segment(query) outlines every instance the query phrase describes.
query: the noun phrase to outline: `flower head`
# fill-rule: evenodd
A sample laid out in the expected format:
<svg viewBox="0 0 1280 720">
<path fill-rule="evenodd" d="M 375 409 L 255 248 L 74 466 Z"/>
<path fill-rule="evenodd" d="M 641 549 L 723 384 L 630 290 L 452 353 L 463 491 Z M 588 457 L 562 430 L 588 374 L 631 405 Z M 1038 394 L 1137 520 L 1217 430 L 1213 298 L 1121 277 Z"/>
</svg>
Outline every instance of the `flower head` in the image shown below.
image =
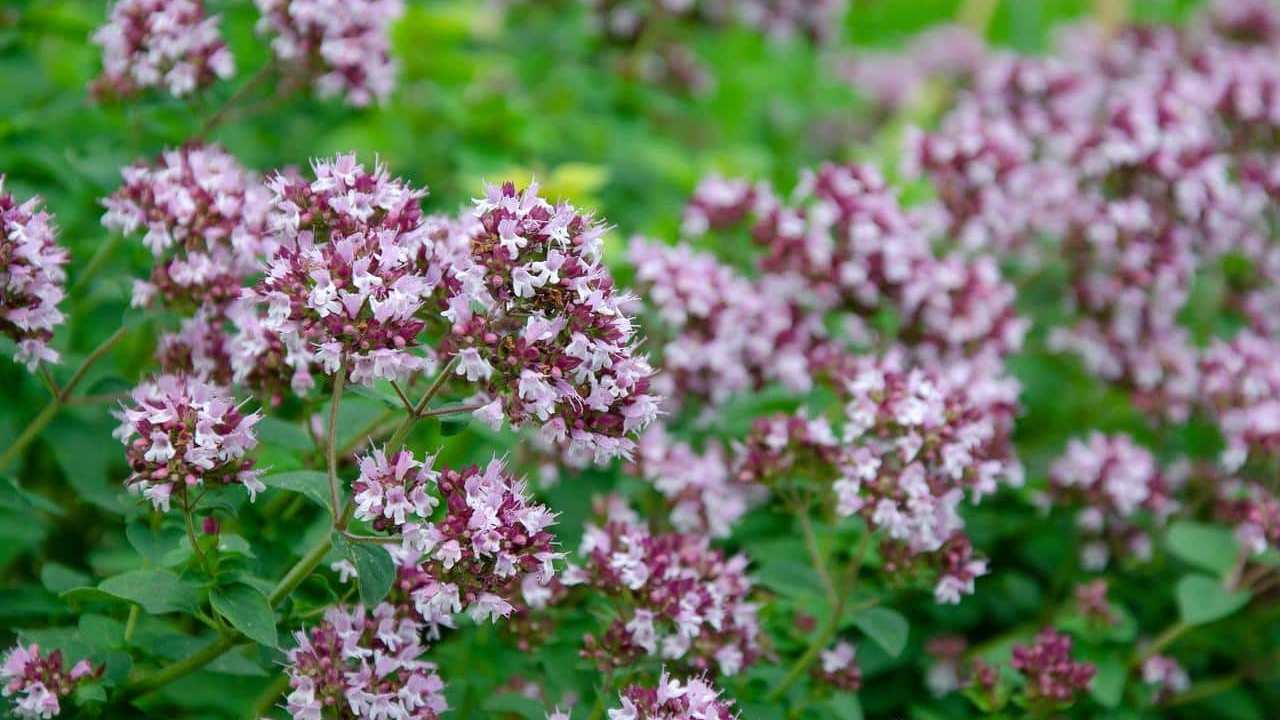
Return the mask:
<svg viewBox="0 0 1280 720">
<path fill-rule="evenodd" d="M 103 226 L 126 235 L 143 234 L 141 239 L 157 260 L 149 281 L 135 283 L 134 304 L 142 307 L 158 295 L 165 303 L 185 309 L 207 304 L 212 308 L 222 308 L 239 296 L 243 281 L 256 270 L 271 248 L 264 237 L 269 194 L 258 178 L 219 146 L 190 145 L 164 152 L 152 163 L 139 162 L 122 169 L 124 185 L 102 202 L 107 209 L 102 219 Z"/>
<path fill-rule="evenodd" d="M 485 197 L 476 201 L 470 256 L 455 264 L 448 279 L 449 291 L 442 314 L 452 325 L 442 350 L 456 359 L 455 374 L 481 386 L 513 425 L 537 424 L 543 437 L 568 449 L 568 453 L 601 462 L 632 453 L 635 435 L 657 417 L 657 400 L 647 392 L 652 369 L 636 348 L 635 327 L 625 307 L 630 299 L 616 290 L 612 278 L 600 261 L 604 227 L 569 204 L 551 205 L 539 196 L 535 185 L 518 192 L 512 183 L 487 187 Z"/>
<path fill-rule="evenodd" d="M 108 22 L 93 33 L 92 41 L 103 48 L 103 72 L 93 85 L 94 94 L 100 96 L 128 97 L 149 88 L 162 88 L 175 97 L 186 96 L 218 79 L 229 79 L 235 72 L 234 60 L 221 35 L 218 16 L 206 16 L 203 0 L 118 0 L 112 7 Z"/>
<path fill-rule="evenodd" d="M 71 694 L 81 682 L 100 676 L 103 668 L 94 669 L 89 660 L 81 660 L 69 669 L 65 668 L 61 650 L 56 650 L 47 656 L 43 655 L 37 643 L 24 646 L 20 643 L 8 651 L 0 668 L 0 692 L 7 698 L 12 697 L 11 710 L 16 718 L 31 719 L 45 719 L 55 717 L 61 713 L 61 700 Z"/>
<path fill-rule="evenodd" d="M 389 26 L 405 12 L 403 0 L 347 0 L 341 3 L 322 0 L 255 0 L 261 15 L 258 25 L 258 33 L 272 36 L 271 47 L 277 58 L 291 70 L 311 79 L 318 94 L 326 98 L 342 95 L 350 105 L 361 107 L 384 101 L 394 89 L 396 66 L 390 52 Z"/>
<path fill-rule="evenodd" d="M 129 491 L 143 495 L 158 510 L 167 511 L 174 493 L 182 497 L 195 485 L 243 483 L 253 497 L 264 488 L 248 454 L 258 443 L 252 427 L 262 418 L 257 412 L 245 415 L 225 388 L 192 376 L 182 375 L 160 375 L 137 386 L 116 414 L 121 423 L 115 434 L 125 445 L 131 473 L 126 482 Z"/>
<path fill-rule="evenodd" d="M 608 711 L 608 720 L 664 720 L 668 718 L 686 718 L 702 720 L 732 720 L 737 717 L 732 708 L 732 701 L 721 697 L 721 693 L 706 678 L 692 677 L 684 682 L 670 676 L 664 668 L 656 687 L 651 688 L 636 684 L 625 687 L 620 694 L 620 707 Z"/>
<path fill-rule="evenodd" d="M 3 190 L 4 176 L 0 174 L 0 332 L 15 341 L 17 348 L 14 358 L 33 372 L 41 362 L 57 362 L 59 354 L 48 346 L 55 328 L 63 322 L 64 316 L 57 306 L 64 297 L 65 267 L 69 257 L 65 249 L 56 244 L 56 229 L 49 213 L 39 209 L 40 199 L 33 198 L 21 203 Z"/>
<path fill-rule="evenodd" d="M 448 709 L 443 682 L 437 673 L 435 664 L 421 659 L 426 649 L 420 644 L 421 625 L 389 603 L 382 603 L 367 612 L 363 606 L 329 608 L 322 622 L 308 630 L 298 631 L 295 635 L 297 646 L 287 653 L 287 673 L 291 690 L 286 699 L 287 710 L 295 720 L 315 720 L 333 713 L 342 718 L 399 718 L 403 720 L 436 720 Z"/>
<path fill-rule="evenodd" d="M 431 277 L 418 271 L 415 259 L 426 232 L 419 201 L 424 192 L 390 176 L 381 164 L 368 171 L 350 154 L 313 162 L 315 180 L 280 174 L 271 180 L 270 236 L 277 249 L 268 264 L 266 276 L 253 293 L 266 307 L 266 317 L 259 321 L 266 330 L 284 335 L 292 332 L 304 340 L 326 373 L 334 374 L 343 367 L 353 382 L 370 383 L 377 379 L 402 379 L 433 366 L 432 358 L 413 353 L 425 323 L 416 316 L 433 287 Z"/>
</svg>

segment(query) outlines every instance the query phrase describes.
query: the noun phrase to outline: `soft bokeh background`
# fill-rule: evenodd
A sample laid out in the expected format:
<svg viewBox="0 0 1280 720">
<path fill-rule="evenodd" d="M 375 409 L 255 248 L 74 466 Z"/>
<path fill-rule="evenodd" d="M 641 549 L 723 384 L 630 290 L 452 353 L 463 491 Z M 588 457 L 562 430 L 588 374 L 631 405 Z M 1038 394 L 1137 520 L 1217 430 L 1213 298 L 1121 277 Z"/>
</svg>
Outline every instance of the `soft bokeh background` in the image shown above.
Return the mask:
<svg viewBox="0 0 1280 720">
<path fill-rule="evenodd" d="M 927 116 L 873 122 L 868 101 L 830 72 L 829 53 L 802 43 L 778 47 L 749 32 L 730 29 L 689 38 L 719 82 L 706 96 L 688 97 L 620 78 L 600 59 L 577 2 L 525 1 L 506 21 L 496 5 L 478 0 L 414 0 L 393 34 L 402 77 L 390 103 L 363 111 L 299 96 L 272 99 L 251 116 L 231 120 L 212 135 L 249 166 L 264 172 L 350 149 L 431 190 L 427 209 L 451 213 L 480 192 L 481 180 L 539 178 L 547 194 L 594 210 L 612 225 L 610 261 L 625 279 L 619 248 L 634 232 L 674 240 L 683 201 L 698 180 L 711 171 L 770 180 L 789 188 L 800 170 L 826 160 L 866 159 L 884 164 L 892 175 L 902 125 Z M 112 241 L 100 225 L 100 199 L 117 187 L 120 167 L 190 139 L 205 117 L 267 60 L 268 49 L 252 30 L 256 12 L 249 0 L 210 0 L 238 62 L 237 79 L 215 85 L 201 104 L 156 99 L 105 107 L 91 103 L 85 90 L 99 68 L 99 52 L 86 38 L 106 15 L 102 1 L 4 0 L 0 8 L 0 170 L 11 193 L 44 196 L 71 251 L 69 318 L 53 344 L 66 356 L 58 376 L 121 323 L 145 320 L 128 308 L 130 278 L 144 276 L 151 257 L 140 244 Z M 139 512 L 118 499 L 124 456 L 110 433 L 113 423 L 99 407 L 71 408 L 50 426 L 22 469 L 23 484 L 69 509 L 61 517 L 0 509 L 0 626 L 12 628 L 73 622 L 52 590 L 128 567 L 136 558 L 120 529 Z M 1036 352 L 1036 342 L 1012 364 L 1026 391 L 1018 447 L 1034 476 L 1076 428 L 1088 426 L 1146 434 L 1146 424 L 1126 400 L 1086 377 L 1076 364 Z M 1044 532 L 1039 547 L 1008 547 L 999 540 L 1020 535 L 990 502 L 969 525 L 999 571 L 983 581 L 986 592 L 955 610 L 922 602 L 907 613 L 959 628 L 1034 625 L 1044 597 L 1059 593 L 1041 580 L 1075 553 Z M 459 717 L 482 717 L 496 681 L 494 667 L 571 686 L 584 682 L 568 642 L 530 658 L 495 640 L 489 627 L 461 635 L 437 650 Z M 839 48 L 893 48 L 924 27 L 956 19 L 960 3 L 943 0 L 853 0 Z M 235 654 L 166 690 L 160 702 L 180 698 L 192 711 L 222 718 L 267 683 L 259 664 Z M 995 4 L 988 39 L 1027 52 L 1043 51 L 1054 25 L 1091 11 L 1090 0 L 1006 0 Z M 910 655 L 892 662 L 869 645 L 859 654 L 868 678 L 862 701 L 869 715 L 905 708 L 920 671 Z M 45 389 L 21 368 L 0 360 L 0 446 L 5 446 L 46 401 Z M 118 393 L 146 371 L 159 319 L 134 333 L 87 382 L 88 393 Z M 280 526 L 250 530 L 265 565 L 283 566 L 272 551 L 322 529 L 300 516 Z M 1022 292 L 1023 309 L 1037 319 L 1053 315 L 1062 286 L 1051 271 Z M 563 486 L 551 494 L 572 548 L 590 494 Z M 308 443 L 295 426 L 267 426 L 266 464 L 286 465 L 292 448 Z M 152 618 L 140 628 L 172 657 L 183 657 L 201 643 Z M 1191 0 L 1148 0 L 1131 3 L 1138 20 L 1177 20 L 1197 6 Z M 1227 693 L 1203 717 L 1276 717 L 1256 700 Z M 484 436 L 472 429 L 448 454 L 478 459 L 492 452 Z M 56 638 L 65 644 L 85 639 L 76 634 L 109 632 L 114 619 L 92 617 Z M 344 428 L 353 432 L 378 411 L 373 400 L 347 403 Z M 1213 439 L 1192 427 L 1180 448 L 1211 455 Z M 751 548 L 763 567 L 792 548 L 762 543 Z M 739 537 L 767 535 L 774 518 L 754 516 Z M 725 260 L 746 262 L 746 242 L 715 248 Z M 744 424 L 767 396 L 725 414 Z M 796 578 L 762 572 L 762 583 L 787 589 Z M 1141 595 L 1141 576 L 1117 592 Z M 1197 639 L 1228 646 L 1245 638 Z M 1189 318 L 1204 327 L 1215 319 Z"/>
</svg>

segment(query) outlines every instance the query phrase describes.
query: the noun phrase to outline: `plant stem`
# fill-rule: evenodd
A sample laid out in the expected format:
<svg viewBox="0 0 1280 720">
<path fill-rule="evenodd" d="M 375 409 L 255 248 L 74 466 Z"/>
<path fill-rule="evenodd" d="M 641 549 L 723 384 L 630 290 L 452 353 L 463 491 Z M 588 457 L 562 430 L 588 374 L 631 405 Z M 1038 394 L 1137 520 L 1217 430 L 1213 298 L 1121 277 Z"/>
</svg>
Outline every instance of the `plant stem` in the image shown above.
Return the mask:
<svg viewBox="0 0 1280 720">
<path fill-rule="evenodd" d="M 801 677 L 838 632 L 845 605 L 854 586 L 869 547 L 872 533 L 868 532 L 863 537 L 854 553 L 837 593 L 830 617 L 822 629 L 813 639 L 803 655 L 793 664 L 787 674 L 768 696 L 768 702 L 777 702 Z"/>
<path fill-rule="evenodd" d="M 345 382 L 347 368 L 345 360 L 340 365 L 335 379 L 330 409 L 326 445 L 328 477 L 333 520 L 335 528 L 342 529 L 339 516 L 339 509 L 341 505 L 337 473 L 337 424 L 340 404 Z"/>
<path fill-rule="evenodd" d="M 274 68 L 274 62 L 270 61 L 263 66 L 227 99 L 202 125 L 196 135 L 197 138 L 203 138 L 219 126 L 234 107 L 254 88 L 265 80 L 271 73 Z"/>
<path fill-rule="evenodd" d="M 240 633 L 232 631 L 221 636 L 196 654 L 127 685 L 121 689 L 119 699 L 125 700 L 145 694 L 196 671 L 219 657 L 244 639 Z M 321 562 L 331 547 L 331 535 L 326 535 L 324 539 L 315 546 L 288 571 L 268 597 L 269 604 L 273 607 L 277 605 L 302 583 Z"/>
<path fill-rule="evenodd" d="M 976 36 L 985 37 L 993 15 L 998 4 L 998 0 L 966 0 L 959 9 L 957 15 L 957 21 L 969 28 Z"/>
<path fill-rule="evenodd" d="M 1184 692 L 1171 698 L 1164 703 L 1164 707 L 1172 707 L 1192 703 L 1224 692 L 1238 685 L 1243 678 L 1242 673 L 1237 672 L 1230 675 L 1198 682 L 1193 685 Z"/>
<path fill-rule="evenodd" d="M 819 576 L 827 595 L 828 603 L 834 606 L 837 602 L 837 592 L 825 560 L 821 552 L 809 513 L 809 506 L 797 507 L 795 513 L 801 526 L 805 545 L 815 570 Z"/>
<path fill-rule="evenodd" d="M 195 531 L 192 517 L 191 506 L 188 490 L 184 485 L 183 492 L 183 512 L 188 538 L 192 546 L 192 548 L 207 576 L 213 577 L 213 572 L 204 553 L 200 548 Z"/>
<path fill-rule="evenodd" d="M 445 363 L 432 383 L 427 389 L 410 414 L 402 421 L 386 444 L 391 451 L 397 451 L 403 444 L 407 436 L 419 418 L 425 416 L 424 411 L 431 400 L 440 390 L 448 378 L 456 360 L 456 356 Z"/>
<path fill-rule="evenodd" d="M 137 604 L 132 604 L 130 610 L 126 624 L 123 638 L 126 644 L 130 642 L 136 628 L 140 613 L 140 606 Z"/>
<path fill-rule="evenodd" d="M 100 244 L 88 263 L 78 276 L 75 282 L 68 291 L 66 295 L 73 296 L 78 295 L 80 290 L 95 276 L 109 257 L 111 252 L 118 243 L 121 236 L 117 233 L 111 233 L 104 242 Z"/>
<path fill-rule="evenodd" d="M 94 349 L 84 360 L 72 376 L 56 395 L 27 426 L 15 441 L 0 456 L 0 469 L 7 467 L 45 428 L 68 401 L 72 393 L 95 363 L 109 352 L 126 334 L 127 327 L 121 327 Z"/>
<path fill-rule="evenodd" d="M 398 544 L 403 541 L 404 537 L 400 535 L 388 536 L 374 536 L 358 535 L 342 529 L 341 533 L 344 538 L 352 542 L 363 543 L 392 544 Z"/>
<path fill-rule="evenodd" d="M 1149 658 L 1160 653 L 1164 648 L 1171 644 L 1194 626 L 1185 623 L 1180 620 L 1169 626 L 1140 652 L 1136 654 L 1131 664 L 1136 667 Z"/>
<path fill-rule="evenodd" d="M 424 418 L 437 417 L 474 412 L 483 406 L 483 404 L 475 403 L 469 404 L 458 404 L 446 406 L 422 412 L 418 416 L 419 419 Z"/>
<path fill-rule="evenodd" d="M 249 718 L 260 718 L 265 717 L 276 701 L 289 685 L 289 679 L 287 675 L 281 674 L 270 683 L 253 705 Z"/>
</svg>

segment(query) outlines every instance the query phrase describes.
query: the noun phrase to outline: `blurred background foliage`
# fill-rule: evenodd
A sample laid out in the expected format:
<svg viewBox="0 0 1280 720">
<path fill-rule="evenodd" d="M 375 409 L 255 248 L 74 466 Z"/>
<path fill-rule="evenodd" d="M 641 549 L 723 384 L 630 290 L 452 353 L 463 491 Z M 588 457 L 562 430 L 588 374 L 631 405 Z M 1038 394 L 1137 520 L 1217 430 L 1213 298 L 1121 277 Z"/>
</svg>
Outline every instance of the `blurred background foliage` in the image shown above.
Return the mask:
<svg viewBox="0 0 1280 720">
<path fill-rule="evenodd" d="M 431 190 L 427 210 L 452 213 L 480 191 L 481 180 L 539 178 L 546 194 L 590 208 L 612 225 L 606 259 L 626 278 L 621 248 L 632 233 L 674 240 L 683 202 L 697 181 L 710 172 L 764 179 L 788 189 L 801 170 L 827 160 L 871 160 L 891 170 L 899 153 L 898 132 L 872 119 L 868 101 L 830 72 L 830 52 L 800 43 L 777 46 L 748 31 L 727 29 L 688 38 L 718 80 L 712 92 L 691 98 L 618 76 L 592 39 L 580 4 L 571 0 L 533 0 L 504 12 L 483 0 L 414 0 L 393 33 L 401 80 L 391 102 L 364 112 L 298 95 L 259 94 L 246 117 L 234 117 L 210 136 L 258 171 L 305 164 L 311 157 L 350 149 Z M 144 275 L 151 258 L 140 244 L 114 240 L 100 225 L 100 200 L 118 185 L 120 167 L 196 137 L 205 119 L 267 62 L 269 50 L 253 30 L 257 13 L 250 0 L 209 0 L 237 60 L 238 75 L 191 104 L 158 98 L 105 107 L 89 101 L 86 88 L 99 69 L 99 50 L 86 40 L 106 15 L 105 2 L 84 0 L 4 0 L 0 7 L 0 172 L 16 196 L 43 195 L 71 252 L 67 322 L 53 343 L 67 358 L 54 375 L 65 376 L 88 350 L 126 321 L 140 326 L 84 386 L 90 395 L 120 392 L 150 370 L 155 336 L 174 319 L 144 317 L 128 308 L 130 279 Z M 136 566 L 140 536 L 174 543 L 119 491 L 126 470 L 111 420 L 100 404 L 64 410 L 24 459 L 22 486 L 63 508 L 59 514 L 35 510 L 9 498 L 0 510 L 0 626 L 63 647 L 117 642 L 119 620 L 102 614 L 74 616 L 57 591 Z M 1055 571 L 1076 556 L 1066 528 L 1027 529 L 1042 519 L 985 504 L 968 525 L 996 568 L 982 592 L 956 609 L 917 599 L 899 610 L 946 629 L 996 637 L 1007 648 L 1015 630 L 1035 629 L 1069 580 Z M 1149 437 L 1152 429 L 1122 395 L 1089 378 L 1075 362 L 1044 353 L 1035 339 L 1011 364 L 1024 389 L 1018 446 L 1033 485 L 1068 438 L 1092 427 Z M 537 678 L 562 689 L 589 686 L 590 675 L 578 670 L 573 628 L 545 651 L 523 654 L 483 627 L 454 635 L 432 654 L 443 667 L 456 717 L 542 716 L 495 686 L 514 677 Z M 273 657 L 233 652 L 206 670 L 174 684 L 150 701 L 158 707 L 182 706 L 181 717 L 231 717 L 266 686 Z M 858 655 L 867 678 L 861 699 L 868 716 L 965 717 L 968 705 L 956 696 L 928 710 L 912 706 L 920 690 L 922 638 L 913 632 L 910 651 L 893 660 L 866 642 Z M 962 3 L 949 0 L 853 0 L 836 53 L 854 48 L 893 48 L 929 25 L 956 20 Z M 987 38 L 1025 52 L 1043 51 L 1055 25 L 1091 12 L 1091 0 L 1005 0 L 993 3 Z M 762 509 L 747 519 L 735 542 L 751 550 L 767 589 L 798 595 L 786 518 Z M 289 562 L 286 549 L 328 525 L 311 507 L 294 506 L 276 526 L 230 528 L 249 537 L 268 578 Z M 34 376 L 0 361 L 0 446 L 6 446 L 48 399 Z M 615 469 L 549 490 L 566 547 L 575 547 L 592 493 L 629 485 Z M 1189 708 L 1186 717 L 1274 718 L 1280 694 L 1258 699 L 1240 690 Z M 284 470 L 312 445 L 296 424 L 267 422 L 260 464 Z M 180 659 L 202 644 L 194 628 L 145 616 L 138 633 L 162 655 Z M 1172 597 L 1150 597 L 1148 582 L 1161 568 L 1149 567 L 1113 587 L 1113 597 L 1157 616 L 1170 617 Z M 1048 273 L 1022 292 L 1022 309 L 1041 322 L 1059 312 L 1064 280 Z M 1131 4 L 1139 21 L 1179 21 L 1198 4 L 1190 0 L 1145 0 Z M 444 452 L 443 461 L 485 460 L 494 450 L 484 431 L 470 428 Z M 1210 654 L 1276 639 L 1245 632 L 1198 636 L 1186 646 Z M 1167 448 L 1210 457 L 1218 442 L 1211 431 L 1191 426 Z M 344 405 L 344 430 L 353 434 L 381 412 L 377 399 L 358 398 Z M 779 402 L 767 393 L 738 402 L 724 417 L 743 421 Z M 724 260 L 745 264 L 750 246 L 727 243 L 714 249 Z M 421 429 L 420 448 L 454 430 L 436 425 Z M 863 710 L 844 708 L 836 717 L 859 717 Z M 317 579 L 308 592 L 325 597 Z"/>
</svg>

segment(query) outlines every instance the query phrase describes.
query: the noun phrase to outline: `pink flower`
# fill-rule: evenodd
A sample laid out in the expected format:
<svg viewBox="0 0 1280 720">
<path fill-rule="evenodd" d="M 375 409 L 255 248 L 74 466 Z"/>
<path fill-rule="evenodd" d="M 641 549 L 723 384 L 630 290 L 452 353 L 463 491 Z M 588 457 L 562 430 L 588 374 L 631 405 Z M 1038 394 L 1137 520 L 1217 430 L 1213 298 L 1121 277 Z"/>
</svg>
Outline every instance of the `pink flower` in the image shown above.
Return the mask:
<svg viewBox="0 0 1280 720">
<path fill-rule="evenodd" d="M 4 176 L 0 174 L 0 332 L 17 342 L 14 360 L 22 363 L 33 373 L 40 363 L 58 362 L 59 354 L 48 346 L 55 329 L 65 318 L 57 306 L 64 297 L 65 272 L 64 267 L 69 258 L 67 251 L 56 243 L 56 229 L 50 214 L 39 209 L 40 199 L 33 198 L 20 205 L 13 196 L 3 191 Z"/>
<path fill-rule="evenodd" d="M 603 226 L 566 203 L 553 206 L 539 196 L 535 185 L 518 192 L 509 184 L 486 187 L 486 197 L 476 200 L 472 219 L 464 223 L 469 232 L 470 255 L 454 258 L 448 274 L 442 315 L 452 324 L 441 350 L 458 358 L 455 373 L 478 385 L 486 396 L 500 402 L 505 417 L 514 425 L 537 424 L 544 443 L 560 447 L 572 460 L 602 462 L 631 455 L 635 436 L 658 416 L 657 400 L 647 392 L 652 369 L 636 349 L 635 326 L 626 309 L 630 299 L 615 290 L 613 280 L 600 261 Z M 485 419 L 494 420 L 491 407 Z"/>
<path fill-rule="evenodd" d="M 227 79 L 235 73 L 234 61 L 220 33 L 218 16 L 206 16 L 203 0 L 118 0 L 112 7 L 108 22 L 93 33 L 92 41 L 103 48 L 103 73 L 92 85 L 93 94 L 100 97 L 129 97 L 149 88 L 162 88 L 175 97 L 186 96 L 218 79 Z"/>
<path fill-rule="evenodd" d="M 329 608 L 320 624 L 294 635 L 298 645 L 287 653 L 287 672 L 291 691 L 286 700 L 287 711 L 297 720 L 316 720 L 327 715 L 327 708 L 343 717 L 372 718 L 400 718 L 406 720 L 436 720 L 449 708 L 443 693 L 444 684 L 437 673 L 435 664 L 421 659 L 426 649 L 420 644 L 421 624 L 390 603 L 381 603 L 369 613 L 362 606 Z"/>
<path fill-rule="evenodd" d="M 1033 700 L 1046 700 L 1054 702 L 1070 702 L 1077 694 L 1086 690 L 1091 682 L 1096 671 L 1094 664 L 1074 661 L 1071 656 L 1072 638 L 1047 627 L 1035 638 L 1035 642 L 1032 646 L 1014 645 L 1011 664 L 1026 680 L 1028 693 Z"/>
<path fill-rule="evenodd" d="M 293 333 L 302 338 L 326 373 L 335 374 L 342 365 L 353 382 L 367 384 L 379 379 L 403 380 L 414 373 L 432 370 L 434 358 L 413 353 L 425 323 L 417 316 L 440 274 L 421 272 L 416 262 L 422 244 L 431 242 L 418 202 L 424 192 L 389 176 L 381 164 L 368 171 L 350 154 L 313 162 L 314 181 L 279 174 L 271 180 L 270 239 L 277 248 L 269 262 L 265 279 L 253 290 L 253 296 L 267 307 L 266 317 L 258 320 L 265 329 L 282 335 Z M 294 369 L 303 364 L 299 356 Z"/>
<path fill-rule="evenodd" d="M 226 389 L 195 377 L 180 375 L 160 375 L 137 386 L 131 393 L 131 402 L 123 404 L 115 414 L 121 423 L 114 435 L 124 443 L 131 473 L 125 484 L 129 490 L 150 500 L 157 510 L 168 511 L 175 488 L 185 503 L 189 488 L 207 483 L 242 484 L 249 490 L 251 500 L 264 487 L 253 468 L 254 461 L 246 456 L 258 444 L 252 427 L 262 418 L 259 413 L 243 414 Z"/>
<path fill-rule="evenodd" d="M 625 687 L 620 694 L 620 707 L 608 711 L 608 720 L 664 720 L 668 718 L 686 718 L 702 720 L 732 720 L 737 717 L 732 708 L 732 701 L 721 697 L 720 691 L 713 686 L 710 681 L 702 677 L 692 677 L 683 683 L 669 675 L 664 667 L 656 687 L 651 688 L 636 684 Z"/>
<path fill-rule="evenodd" d="M 854 693 L 862 686 L 862 673 L 856 661 L 856 647 L 847 641 L 839 641 L 829 648 L 820 652 L 819 659 L 810 671 L 818 681 L 845 692 Z"/>
<path fill-rule="evenodd" d="M 321 0 L 254 0 L 262 16 L 258 23 L 258 33 L 272 36 L 271 47 L 277 58 L 291 70 L 311 79 L 318 94 L 326 98 L 342 95 L 350 105 L 361 107 L 385 101 L 394 88 L 396 67 L 390 53 L 389 27 L 405 12 L 402 0 L 350 0 L 338 3 Z"/>
<path fill-rule="evenodd" d="M 138 162 L 121 170 L 125 184 L 102 202 L 107 209 L 101 221 L 106 228 L 127 235 L 143 234 L 141 239 L 157 260 L 148 283 L 135 289 L 135 306 L 148 304 L 155 295 L 183 310 L 206 304 L 212 309 L 221 309 L 239 296 L 244 279 L 255 272 L 272 249 L 265 237 L 269 193 L 258 178 L 219 146 L 190 145 L 163 153 L 153 164 Z"/>
<path fill-rule="evenodd" d="M 5 698 L 12 697 L 12 711 L 17 718 L 44 719 L 55 717 L 61 713 L 61 699 L 71 694 L 81 682 L 102 675 L 101 667 L 95 670 L 87 660 L 78 661 L 69 671 L 65 668 L 61 651 L 56 650 L 46 657 L 42 655 L 38 644 L 24 646 L 20 643 L 9 650 L 0 668 L 0 681 L 4 683 L 0 690 Z"/>
</svg>

